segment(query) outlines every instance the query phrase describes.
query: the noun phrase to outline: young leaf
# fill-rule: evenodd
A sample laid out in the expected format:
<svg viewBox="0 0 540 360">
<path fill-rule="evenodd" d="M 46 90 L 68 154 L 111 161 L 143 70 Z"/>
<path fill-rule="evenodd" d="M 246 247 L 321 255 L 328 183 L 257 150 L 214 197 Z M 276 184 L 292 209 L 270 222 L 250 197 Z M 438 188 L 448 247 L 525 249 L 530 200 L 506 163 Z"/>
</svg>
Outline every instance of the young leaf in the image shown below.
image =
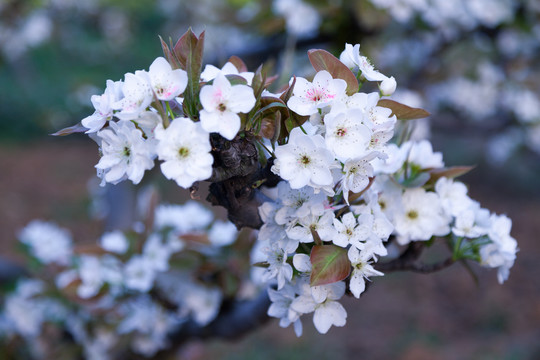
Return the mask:
<svg viewBox="0 0 540 360">
<path fill-rule="evenodd" d="M 332 245 L 317 245 L 312 248 L 310 258 L 312 266 L 312 271 L 310 281 L 310 285 L 313 286 L 323 285 L 338 282 L 348 277 L 351 269 L 351 265 L 347 255 L 347 249 Z"/>
<path fill-rule="evenodd" d="M 80 122 L 77 124 L 60 130 L 50 135 L 55 136 L 64 136 L 69 135 L 75 133 L 79 133 L 84 132 L 88 130 L 88 128 L 84 127 Z"/>
<path fill-rule="evenodd" d="M 431 114 L 423 109 L 417 108 L 413 108 L 408 106 L 389 99 L 383 99 L 378 102 L 377 106 L 384 107 L 392 110 L 392 115 L 396 115 L 398 120 L 411 120 L 424 118 L 429 116 Z"/>
<path fill-rule="evenodd" d="M 232 63 L 237 69 L 240 72 L 247 72 L 248 70 L 246 65 L 243 61 L 243 60 L 238 57 L 233 55 L 229 58 L 228 62 Z"/>
<path fill-rule="evenodd" d="M 313 49 L 308 51 L 308 56 L 311 63 L 315 70 L 318 71 L 326 70 L 331 74 L 333 78 L 339 78 L 345 80 L 347 84 L 347 88 L 346 91 L 349 96 L 357 92 L 359 86 L 357 78 L 349 68 L 333 55 L 326 51 L 321 49 Z"/>
<path fill-rule="evenodd" d="M 441 177 L 451 178 L 455 178 L 463 175 L 467 173 L 472 170 L 475 166 L 456 166 L 452 167 L 439 169 L 434 169 L 429 172 L 430 178 L 427 184 L 432 185 L 436 183 Z"/>
<path fill-rule="evenodd" d="M 171 65 L 173 69 L 177 69 L 181 67 L 181 65 L 177 58 L 175 56 L 171 51 L 169 47 L 162 38 L 160 35 L 159 37 L 164 55 L 164 56 L 170 64 Z"/>
</svg>

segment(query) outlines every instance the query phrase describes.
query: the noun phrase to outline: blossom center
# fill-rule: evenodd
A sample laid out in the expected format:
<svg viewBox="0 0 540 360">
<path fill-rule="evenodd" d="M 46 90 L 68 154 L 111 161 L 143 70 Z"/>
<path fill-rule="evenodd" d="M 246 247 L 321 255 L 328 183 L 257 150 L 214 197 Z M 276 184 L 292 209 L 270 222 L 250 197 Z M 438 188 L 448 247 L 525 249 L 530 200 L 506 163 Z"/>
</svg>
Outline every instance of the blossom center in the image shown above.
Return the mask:
<svg viewBox="0 0 540 360">
<path fill-rule="evenodd" d="M 418 218 L 418 212 L 415 210 L 412 210 L 408 211 L 406 215 L 409 219 L 414 220 Z"/>
<path fill-rule="evenodd" d="M 227 109 L 225 104 L 221 103 L 218 106 L 218 110 L 221 112 L 227 111 L 225 110 Z"/>
<path fill-rule="evenodd" d="M 310 157 L 306 155 L 302 155 L 299 160 L 302 165 L 306 166 L 310 164 L 311 162 L 311 161 Z"/>
<path fill-rule="evenodd" d="M 190 152 L 189 148 L 185 147 L 181 147 L 178 151 L 178 153 L 181 158 L 187 158 Z"/>
<path fill-rule="evenodd" d="M 338 128 L 336 131 L 336 135 L 340 137 L 344 137 L 347 133 L 347 129 L 345 128 Z"/>
</svg>

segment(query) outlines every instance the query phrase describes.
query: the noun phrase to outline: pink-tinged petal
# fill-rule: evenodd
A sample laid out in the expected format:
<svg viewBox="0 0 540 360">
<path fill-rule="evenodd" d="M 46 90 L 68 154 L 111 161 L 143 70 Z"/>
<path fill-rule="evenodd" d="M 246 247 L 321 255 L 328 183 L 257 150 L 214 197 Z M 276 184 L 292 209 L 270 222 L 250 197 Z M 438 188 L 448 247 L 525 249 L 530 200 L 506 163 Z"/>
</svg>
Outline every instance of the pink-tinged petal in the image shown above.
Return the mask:
<svg viewBox="0 0 540 360">
<path fill-rule="evenodd" d="M 217 89 L 212 85 L 206 85 L 201 88 L 199 97 L 201 104 L 206 112 L 213 112 L 217 110 L 219 105 L 224 102 L 222 92 Z"/>
<path fill-rule="evenodd" d="M 228 99 L 232 96 L 231 95 L 232 86 L 227 78 L 221 73 L 216 76 L 216 77 L 213 82 L 214 89 L 219 90 L 219 91 L 224 99 Z"/>
</svg>

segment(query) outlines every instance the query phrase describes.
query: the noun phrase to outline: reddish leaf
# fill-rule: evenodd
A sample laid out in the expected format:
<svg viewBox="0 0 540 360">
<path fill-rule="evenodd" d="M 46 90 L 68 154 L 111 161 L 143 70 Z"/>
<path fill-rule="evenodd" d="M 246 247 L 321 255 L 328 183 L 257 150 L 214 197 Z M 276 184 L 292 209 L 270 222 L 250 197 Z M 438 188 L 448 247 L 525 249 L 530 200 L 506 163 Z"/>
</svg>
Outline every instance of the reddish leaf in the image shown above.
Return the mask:
<svg viewBox="0 0 540 360">
<path fill-rule="evenodd" d="M 179 61 L 171 51 L 169 46 L 165 43 L 165 42 L 160 35 L 159 37 L 164 55 L 164 56 L 172 67 L 173 69 L 177 69 L 181 67 L 181 65 Z"/>
<path fill-rule="evenodd" d="M 383 99 L 379 101 L 377 105 L 392 110 L 392 115 L 396 115 L 397 119 L 402 120 L 411 120 L 424 118 L 429 116 L 431 114 L 423 109 L 417 108 L 413 108 L 395 101 L 387 99 Z"/>
<path fill-rule="evenodd" d="M 308 50 L 308 56 L 311 63 L 315 70 L 318 71 L 326 70 L 331 74 L 333 78 L 339 78 L 345 80 L 347 84 L 347 94 L 351 95 L 358 92 L 359 83 L 356 77 L 349 68 L 333 55 L 326 51 L 321 49 Z"/>
<path fill-rule="evenodd" d="M 346 249 L 333 245 L 317 245 L 312 248 L 310 258 L 312 266 L 312 272 L 310 280 L 310 285 L 313 286 L 323 285 L 337 282 L 343 280 L 349 276 L 351 269 L 351 264 L 348 258 Z"/>
<path fill-rule="evenodd" d="M 75 133 L 79 133 L 87 131 L 89 129 L 85 127 L 80 123 L 77 124 L 63 129 L 51 134 L 53 136 L 64 136 L 69 135 Z"/>
<path fill-rule="evenodd" d="M 440 169 L 434 169 L 429 172 L 430 176 L 429 181 L 426 183 L 432 185 L 437 182 L 437 180 L 443 177 L 450 178 L 455 178 L 463 175 L 467 173 L 472 170 L 475 166 L 457 166 L 453 167 Z"/>
<path fill-rule="evenodd" d="M 243 60 L 238 57 L 233 55 L 229 58 L 228 62 L 232 63 L 237 69 L 240 72 L 247 72 L 248 70 L 246 65 L 243 61 Z"/>
</svg>

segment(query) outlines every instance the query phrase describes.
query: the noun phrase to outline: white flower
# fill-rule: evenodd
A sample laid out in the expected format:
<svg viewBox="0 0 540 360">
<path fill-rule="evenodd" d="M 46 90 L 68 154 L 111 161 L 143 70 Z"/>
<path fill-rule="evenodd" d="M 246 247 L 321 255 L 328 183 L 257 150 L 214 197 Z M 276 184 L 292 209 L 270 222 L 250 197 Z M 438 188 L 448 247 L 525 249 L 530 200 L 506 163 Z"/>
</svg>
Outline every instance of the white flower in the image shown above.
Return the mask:
<svg viewBox="0 0 540 360">
<path fill-rule="evenodd" d="M 165 58 L 161 57 L 157 57 L 150 66 L 148 74 L 148 77 L 153 90 L 159 100 L 169 101 L 180 95 L 185 90 L 188 81 L 187 74 L 183 69 L 177 69 L 173 70 Z"/>
<path fill-rule="evenodd" d="M 85 299 L 93 297 L 97 295 L 104 284 L 108 283 L 114 287 L 120 285 L 122 281 L 122 274 L 119 260 L 117 258 L 110 255 L 105 255 L 101 258 L 91 255 L 82 255 L 79 259 L 78 273 L 82 283 L 77 289 L 77 295 L 82 298 Z"/>
<path fill-rule="evenodd" d="M 350 282 L 349 287 L 354 296 L 358 299 L 365 289 L 365 280 L 369 280 L 369 276 L 383 276 L 383 273 L 374 269 L 369 260 L 371 259 L 372 255 L 369 251 L 359 251 L 355 246 L 349 248 L 348 255 L 349 259 L 353 268 L 352 274 L 350 276 Z"/>
<path fill-rule="evenodd" d="M 218 247 L 231 245 L 236 240 L 238 235 L 238 231 L 235 225 L 229 221 L 225 221 L 217 220 L 213 224 L 208 233 L 209 240 L 213 246 L 217 246 Z"/>
<path fill-rule="evenodd" d="M 364 117 L 362 111 L 358 109 L 350 109 L 345 112 L 337 113 L 331 113 L 324 117 L 324 121 L 326 130 L 325 135 L 325 139 L 327 147 L 336 154 L 336 158 L 343 162 L 351 158 L 356 158 L 365 155 L 367 147 L 370 141 L 372 133 L 370 129 L 362 122 Z"/>
<path fill-rule="evenodd" d="M 121 81 L 115 82 L 111 80 L 107 80 L 106 84 L 106 89 L 102 95 L 94 95 L 91 97 L 91 101 L 95 109 L 95 112 L 81 121 L 81 124 L 85 127 L 89 129 L 86 133 L 93 133 L 99 131 L 104 126 L 107 121 L 112 120 L 114 112 L 112 104 L 118 101 L 121 97 L 121 88 L 123 84 Z"/>
<path fill-rule="evenodd" d="M 62 265 L 67 265 L 72 254 L 72 241 L 70 233 L 66 230 L 60 228 L 54 224 L 39 220 L 34 220 L 19 232 L 19 240 L 28 246 L 31 254 L 44 264 L 56 263 Z"/>
<path fill-rule="evenodd" d="M 102 176 L 104 182 L 108 182 L 116 184 L 127 178 L 137 185 L 142 179 L 145 171 L 153 168 L 155 153 L 152 142 L 144 139 L 140 130 L 139 131 L 131 121 L 123 121 L 119 122 L 110 122 L 109 127 L 98 132 L 97 135 L 101 140 L 101 151 L 103 155 L 95 167 L 99 170 L 103 171 Z"/>
<path fill-rule="evenodd" d="M 449 214 L 453 216 L 459 216 L 464 211 L 473 206 L 474 202 L 467 196 L 467 187 L 462 183 L 442 176 L 435 184 L 435 190 L 439 196 L 444 210 Z"/>
<path fill-rule="evenodd" d="M 124 254 L 128 250 L 129 244 L 127 239 L 122 232 L 117 230 L 117 231 L 108 232 L 103 235 L 100 240 L 100 245 L 104 250 L 115 253 L 120 254 Z"/>
<path fill-rule="evenodd" d="M 302 332 L 302 324 L 300 318 L 300 314 L 292 309 L 290 308 L 295 296 L 294 286 L 287 284 L 280 290 L 275 290 L 269 287 L 267 291 L 271 302 L 272 302 L 267 312 L 268 316 L 275 317 L 280 319 L 279 325 L 283 328 L 287 327 L 293 322 L 294 330 L 297 336 L 301 336 Z"/>
<path fill-rule="evenodd" d="M 181 296 L 179 299 L 182 307 L 180 309 L 181 315 L 186 315 L 191 314 L 194 320 L 198 325 L 203 326 L 211 322 L 218 314 L 221 304 L 223 295 L 218 287 L 210 287 L 199 284 L 188 279 L 182 279 L 177 286 L 178 292 Z"/>
<path fill-rule="evenodd" d="M 324 285 L 326 297 L 320 301 L 316 301 L 313 296 L 311 290 L 308 285 L 301 295 L 293 300 L 291 307 L 294 311 L 303 314 L 314 312 L 313 322 L 316 328 L 321 334 L 326 334 L 332 325 L 340 327 L 344 326 L 346 322 L 347 314 L 342 305 L 337 301 L 345 294 L 345 282 L 339 282 L 328 285 Z"/>
<path fill-rule="evenodd" d="M 449 223 L 451 219 L 445 214 L 440 201 L 436 193 L 428 192 L 421 188 L 406 189 L 402 196 L 402 210 L 395 215 L 395 229 L 397 233 L 397 240 L 400 245 L 405 245 L 411 241 L 428 240 L 433 236 L 442 236 L 449 233 Z"/>
<path fill-rule="evenodd" d="M 333 224 L 336 230 L 336 234 L 334 236 L 332 240 L 335 245 L 342 247 L 346 247 L 353 242 L 358 242 L 366 239 L 366 234 L 360 231 L 359 230 L 357 220 L 353 213 L 349 212 L 342 216 L 341 221 L 337 219 L 333 219 Z"/>
<path fill-rule="evenodd" d="M 444 163 L 442 157 L 442 153 L 438 152 L 433 152 L 432 144 L 427 140 L 423 140 L 418 142 L 406 142 L 400 147 L 400 151 L 405 155 L 408 163 L 413 164 L 417 166 L 421 169 L 425 169 L 440 168 L 444 167 Z"/>
<path fill-rule="evenodd" d="M 294 128 L 290 134 L 289 141 L 286 145 L 279 146 L 275 149 L 276 161 L 271 170 L 285 180 L 289 181 L 292 189 L 298 189 L 308 185 L 317 188 L 333 185 L 333 180 L 331 168 L 335 166 L 334 155 L 326 148 L 323 137 L 319 135 L 310 136 L 303 134 L 300 128 Z"/>
<path fill-rule="evenodd" d="M 136 290 L 142 292 L 148 292 L 152 288 L 156 274 L 155 269 L 151 261 L 147 258 L 140 255 L 135 255 L 125 264 L 124 271 L 124 276 L 125 286 L 129 289 Z"/>
<path fill-rule="evenodd" d="M 341 182 L 341 187 L 345 201 L 349 204 L 348 196 L 350 190 L 354 193 L 358 193 L 365 189 L 369 183 L 369 178 L 374 176 L 374 171 L 370 161 L 377 157 L 379 153 L 373 152 L 363 157 L 349 160 L 345 163 L 343 170 L 345 174 Z"/>
<path fill-rule="evenodd" d="M 220 69 L 210 64 L 207 64 L 201 74 L 201 80 L 207 82 L 208 82 L 216 78 L 219 74 L 226 75 L 238 75 L 246 80 L 248 85 L 251 85 L 254 74 L 253 72 L 239 72 L 235 65 L 230 62 L 228 62 Z"/>
<path fill-rule="evenodd" d="M 358 68 L 361 72 L 363 77 L 369 81 L 383 81 L 387 79 L 387 77 L 376 70 L 366 57 L 360 55 L 360 43 L 353 46 L 350 44 L 346 44 L 345 50 L 341 53 L 340 57 L 340 61 L 352 69 Z"/>
<path fill-rule="evenodd" d="M 288 236 L 292 239 L 297 240 L 303 243 L 309 243 L 314 241 L 312 234 L 312 231 L 317 232 L 321 239 L 325 241 L 329 241 L 333 239 L 335 232 L 333 225 L 333 221 L 335 216 L 332 210 L 328 210 L 323 212 L 325 213 L 312 212 L 307 216 L 300 218 L 296 224 L 286 230 Z"/>
<path fill-rule="evenodd" d="M 124 97 L 112 104 L 112 108 L 120 111 L 115 113 L 115 116 L 122 120 L 132 120 L 137 118 L 142 112 L 146 110 L 153 100 L 153 92 L 146 72 L 142 71 L 136 71 L 135 74 L 129 73 L 125 73 L 125 79 L 122 86 L 122 92 Z"/>
<path fill-rule="evenodd" d="M 343 79 L 333 79 L 331 75 L 328 71 L 323 70 L 318 72 L 315 76 L 312 83 L 303 78 L 297 77 L 293 91 L 293 95 L 288 101 L 287 106 L 293 111 L 300 115 L 307 116 L 317 113 L 319 109 L 323 108 L 344 97 L 347 84 Z"/>
<path fill-rule="evenodd" d="M 324 203 L 327 202 L 326 197 L 323 193 L 315 194 L 313 188 L 308 186 L 305 186 L 299 189 L 291 189 L 290 185 L 287 181 L 283 181 L 278 184 L 278 197 L 281 201 L 281 206 L 276 210 L 274 218 L 277 224 L 286 225 L 310 214 L 310 213 L 315 206 L 321 213 L 324 209 Z"/>
<path fill-rule="evenodd" d="M 290 282 L 292 278 L 293 272 L 291 265 L 287 263 L 288 255 L 296 250 L 296 247 L 293 242 L 289 248 L 283 249 L 276 243 L 272 243 L 269 247 L 264 248 L 262 252 L 266 254 L 269 266 L 263 276 L 263 281 L 267 282 L 272 279 L 276 278 L 278 284 L 277 288 L 278 290 L 282 289 L 286 282 Z"/>
<path fill-rule="evenodd" d="M 180 234 L 194 231 L 198 231 L 203 229 L 210 225 L 214 218 L 213 213 L 199 202 L 191 200 L 182 205 L 168 205 L 162 204 L 156 207 L 154 225 L 156 229 L 161 229 L 165 227 L 171 227 Z"/>
<path fill-rule="evenodd" d="M 452 231 L 456 236 L 472 238 L 476 238 L 487 234 L 490 226 L 489 210 L 485 209 L 482 209 L 478 203 L 474 203 L 474 205 L 462 211 L 456 215 L 454 227 L 452 227 Z"/>
<path fill-rule="evenodd" d="M 488 232 L 489 239 L 493 242 L 483 246 L 480 250 L 481 263 L 485 266 L 498 268 L 498 281 L 501 285 L 508 278 L 510 269 L 514 263 L 518 249 L 516 241 L 510 234 L 512 223 L 510 219 L 504 215 L 500 215 L 492 214 L 490 218 L 491 226 Z"/>
<path fill-rule="evenodd" d="M 200 92 L 200 100 L 203 108 L 200 112 L 200 118 L 203 129 L 209 132 L 216 132 L 228 140 L 232 140 L 236 135 L 240 129 L 241 123 L 238 113 L 247 113 L 252 109 L 256 101 L 251 87 L 244 85 L 236 85 L 232 86 L 227 78 L 222 74 L 218 74 L 212 85 L 207 85 L 203 86 Z"/>
<path fill-rule="evenodd" d="M 165 161 L 161 165 L 161 169 L 166 178 L 175 180 L 178 185 L 184 188 L 188 188 L 196 181 L 208 179 L 212 174 L 213 157 L 210 153 L 211 149 L 208 133 L 203 130 L 200 123 L 195 123 L 187 118 L 178 118 L 173 120 L 167 129 L 160 127 L 156 128 L 155 135 L 158 141 L 157 152 L 159 159 Z"/>
<path fill-rule="evenodd" d="M 146 241 L 143 248 L 143 257 L 148 260 L 148 262 L 153 269 L 157 271 L 167 271 L 169 268 L 169 260 L 171 252 L 167 245 L 162 242 L 161 237 L 157 234 L 152 234 Z"/>
</svg>

